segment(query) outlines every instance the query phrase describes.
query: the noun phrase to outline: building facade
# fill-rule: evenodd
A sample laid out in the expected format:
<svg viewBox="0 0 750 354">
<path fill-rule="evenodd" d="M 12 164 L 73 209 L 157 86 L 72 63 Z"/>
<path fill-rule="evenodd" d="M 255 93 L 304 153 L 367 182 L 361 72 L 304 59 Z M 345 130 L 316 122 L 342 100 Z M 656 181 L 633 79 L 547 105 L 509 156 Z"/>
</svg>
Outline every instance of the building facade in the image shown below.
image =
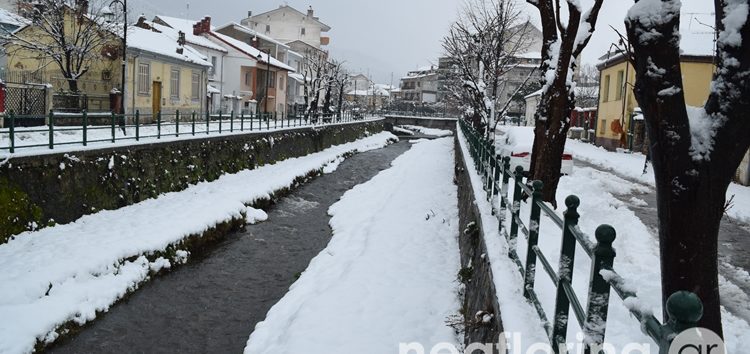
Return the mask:
<svg viewBox="0 0 750 354">
<path fill-rule="evenodd" d="M 635 70 L 622 54 L 608 56 L 602 57 L 602 61 L 596 67 L 600 70 L 600 80 L 597 124 L 596 125 L 596 143 L 608 149 L 626 148 L 638 151 L 647 152 L 647 141 L 645 127 L 642 120 L 636 111 L 638 105 L 633 90 L 635 82 Z M 713 64 L 713 56 L 705 55 L 682 55 L 680 64 L 683 74 L 683 86 L 686 104 L 690 106 L 703 106 L 709 96 L 711 82 L 715 68 Z"/>
<path fill-rule="evenodd" d="M 406 76 L 402 77 L 401 80 L 399 95 L 401 102 L 418 105 L 423 104 L 429 104 L 437 102 L 439 75 L 436 67 L 431 66 L 421 68 L 408 72 Z"/>
<path fill-rule="evenodd" d="M 288 43 L 296 41 L 302 41 L 318 49 L 329 44 L 330 38 L 322 35 L 332 29 L 321 21 L 314 15 L 314 11 L 311 7 L 304 13 L 287 5 L 283 5 L 275 9 L 255 15 L 250 10 L 247 17 L 241 21 L 241 24 L 253 30 L 278 40 L 284 43 Z"/>
<path fill-rule="evenodd" d="M 191 112 L 203 112 L 206 106 L 208 77 L 208 71 L 211 65 L 207 57 L 185 43 L 184 37 L 174 38 L 156 28 L 154 24 L 141 18 L 136 25 L 129 29 L 128 34 L 129 43 L 127 54 L 128 59 L 127 86 L 125 98 L 126 111 L 131 112 L 139 111 L 144 117 L 151 117 L 159 112 L 165 115 L 169 115 L 177 111 L 187 114 Z M 148 122 L 147 118 L 141 120 Z"/>
</svg>

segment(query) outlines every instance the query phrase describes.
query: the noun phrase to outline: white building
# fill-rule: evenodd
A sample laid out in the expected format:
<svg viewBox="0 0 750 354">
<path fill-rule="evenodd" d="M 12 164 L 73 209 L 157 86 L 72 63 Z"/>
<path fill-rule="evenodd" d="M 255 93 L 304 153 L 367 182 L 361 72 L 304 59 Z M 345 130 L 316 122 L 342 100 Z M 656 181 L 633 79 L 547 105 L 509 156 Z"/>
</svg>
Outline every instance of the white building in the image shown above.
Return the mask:
<svg viewBox="0 0 750 354">
<path fill-rule="evenodd" d="M 185 39 L 188 44 L 205 56 L 212 65 L 208 72 L 208 85 L 207 89 L 208 101 L 208 107 L 203 107 L 210 112 L 215 112 L 220 109 L 229 107 L 222 107 L 223 99 L 223 92 L 225 91 L 224 76 L 224 63 L 229 50 L 221 46 L 202 36 L 193 34 L 193 26 L 197 21 L 190 20 L 159 15 L 154 18 L 154 27 L 159 30 L 166 33 L 173 32 L 173 34 L 181 32 L 185 33 Z M 235 105 L 230 102 L 229 106 Z"/>
<path fill-rule="evenodd" d="M 319 49 L 323 46 L 328 45 L 330 41 L 329 37 L 324 37 L 323 33 L 330 31 L 330 27 L 322 22 L 315 16 L 311 6 L 307 11 L 307 13 L 303 13 L 287 5 L 281 5 L 279 8 L 255 15 L 249 10 L 248 17 L 242 20 L 241 24 L 251 29 L 285 43 L 300 41 L 304 42 L 315 48 Z"/>
<path fill-rule="evenodd" d="M 242 41 L 217 32 L 211 25 L 211 18 L 207 17 L 195 22 L 159 16 L 160 21 L 167 24 L 173 28 L 190 25 L 192 37 L 186 36 L 186 41 L 200 42 L 204 50 L 211 50 L 214 55 L 207 55 L 212 63 L 216 61 L 216 70 L 214 74 L 214 83 L 219 82 L 219 87 L 209 85 L 208 92 L 211 96 L 214 103 L 212 111 L 253 113 L 257 111 L 276 113 L 282 115 L 287 113 L 286 97 L 288 77 L 288 73 L 296 71 L 291 67 L 264 53 L 249 44 Z"/>
<path fill-rule="evenodd" d="M 438 85 L 439 79 L 438 69 L 433 66 L 419 68 L 419 69 L 408 72 L 406 76 L 401 78 L 401 84 L 399 98 L 404 102 L 408 102 L 416 104 L 427 103 L 433 103 L 437 102 Z"/>
</svg>

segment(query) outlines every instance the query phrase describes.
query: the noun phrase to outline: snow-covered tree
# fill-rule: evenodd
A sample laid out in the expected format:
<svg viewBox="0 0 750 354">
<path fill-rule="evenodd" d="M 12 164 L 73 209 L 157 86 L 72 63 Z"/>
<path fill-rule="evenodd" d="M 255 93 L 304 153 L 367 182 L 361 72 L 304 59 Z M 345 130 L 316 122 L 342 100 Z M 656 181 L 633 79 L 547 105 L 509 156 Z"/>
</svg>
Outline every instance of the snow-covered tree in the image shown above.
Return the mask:
<svg viewBox="0 0 750 354">
<path fill-rule="evenodd" d="M 108 23 L 102 16 L 102 3 L 83 0 L 37 0 L 27 4 L 23 9 L 30 22 L 28 26 L 22 30 L 1 34 L 8 43 L 7 48 L 8 54 L 26 58 L 51 61 L 67 81 L 70 92 L 78 92 L 78 79 L 87 73 L 94 62 L 105 56 L 112 58 L 121 56 L 115 24 Z"/>
<path fill-rule="evenodd" d="M 592 36 L 603 0 L 594 0 L 592 6 L 585 9 L 579 0 L 565 0 L 566 10 L 561 8 L 561 0 L 527 0 L 527 2 L 537 8 L 541 19 L 543 39 L 541 72 L 542 86 L 541 98 L 535 116 L 535 137 L 530 168 L 530 177 L 536 180 L 540 180 L 544 183 L 543 200 L 556 205 L 556 192 L 560 177 L 561 160 L 568 131 L 570 127 L 570 114 L 575 104 L 575 85 L 573 75 L 576 69 L 576 61 Z M 563 17 L 567 12 L 567 22 Z"/>
<path fill-rule="evenodd" d="M 455 70 L 451 71 L 454 77 L 448 81 L 448 90 L 458 99 L 466 103 L 465 111 L 478 129 L 482 129 L 488 138 L 493 138 L 492 132 L 497 121 L 492 120 L 493 116 L 498 117 L 508 108 L 510 102 L 497 102 L 498 95 L 502 90 L 506 75 L 517 65 L 517 55 L 527 52 L 532 41 L 529 35 L 530 25 L 514 0 L 467 0 L 459 14 L 459 19 L 452 24 L 448 34 L 443 40 L 444 51 L 451 61 Z"/>
<path fill-rule="evenodd" d="M 717 261 L 719 224 L 726 207 L 726 191 L 739 164 L 750 145 L 750 119 L 746 116 L 750 109 L 750 9 L 747 0 L 715 0 L 716 67 L 708 100 L 703 107 L 687 107 L 683 89 L 683 73 L 680 66 L 680 0 L 639 0 L 630 10 L 625 21 L 632 52 L 630 56 L 636 71 L 635 95 L 644 115 L 656 181 L 663 299 L 680 290 L 687 290 L 697 293 L 704 303 L 704 315 L 699 325 L 721 334 L 722 330 Z"/>
</svg>

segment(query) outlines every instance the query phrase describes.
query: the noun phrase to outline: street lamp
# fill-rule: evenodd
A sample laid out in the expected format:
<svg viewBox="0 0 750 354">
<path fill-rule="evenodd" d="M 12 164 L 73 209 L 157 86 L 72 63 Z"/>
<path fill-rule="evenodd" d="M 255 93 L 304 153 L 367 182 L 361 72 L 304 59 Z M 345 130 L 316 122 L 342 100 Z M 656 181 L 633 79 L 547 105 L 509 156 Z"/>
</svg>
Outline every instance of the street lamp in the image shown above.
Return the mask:
<svg viewBox="0 0 750 354">
<path fill-rule="evenodd" d="M 268 112 L 268 94 L 270 74 L 270 50 L 268 50 L 267 57 L 267 66 L 264 95 L 264 110 L 267 115 Z M 259 63 L 263 60 L 263 55 L 261 55 L 265 52 L 261 49 L 260 52 L 257 57 Z"/>
<path fill-rule="evenodd" d="M 126 60 L 127 38 L 127 0 L 114 0 L 110 3 L 110 7 L 116 4 L 120 4 L 123 9 L 123 25 L 122 48 L 122 59 L 121 82 L 121 114 L 125 114 L 125 91 L 126 83 L 125 85 L 126 75 L 126 66 L 127 58 Z"/>
</svg>

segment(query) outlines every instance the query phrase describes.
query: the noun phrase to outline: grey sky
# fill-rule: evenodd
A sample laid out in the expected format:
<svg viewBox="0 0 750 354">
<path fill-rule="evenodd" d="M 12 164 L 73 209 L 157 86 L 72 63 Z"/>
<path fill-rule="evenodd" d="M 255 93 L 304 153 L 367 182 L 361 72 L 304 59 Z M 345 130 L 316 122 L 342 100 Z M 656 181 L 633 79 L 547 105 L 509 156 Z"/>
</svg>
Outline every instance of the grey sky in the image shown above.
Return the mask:
<svg viewBox="0 0 750 354">
<path fill-rule="evenodd" d="M 303 11 L 311 4 L 322 21 L 333 28 L 328 34 L 331 38 L 330 50 L 333 56 L 346 61 L 352 72 L 368 73 L 378 82 L 389 83 L 393 72 L 394 84 L 409 70 L 435 62 L 441 51 L 440 41 L 455 17 L 462 0 L 382 0 L 372 1 L 350 0 L 291 0 L 287 1 L 195 0 L 130 0 L 149 16 L 159 13 L 196 19 L 211 14 L 214 23 L 218 25 L 231 21 L 240 21 L 250 9 L 257 14 L 274 8 L 284 3 Z M 583 55 L 583 62 L 594 63 L 617 38 L 610 25 L 623 29 L 623 19 L 632 2 L 623 0 L 605 0 L 595 34 Z M 713 12 L 712 2 L 704 0 L 683 0 L 683 12 Z M 532 22 L 539 23 L 537 12 L 528 5 L 524 5 Z M 581 0 L 585 7 L 593 0 Z"/>
</svg>

